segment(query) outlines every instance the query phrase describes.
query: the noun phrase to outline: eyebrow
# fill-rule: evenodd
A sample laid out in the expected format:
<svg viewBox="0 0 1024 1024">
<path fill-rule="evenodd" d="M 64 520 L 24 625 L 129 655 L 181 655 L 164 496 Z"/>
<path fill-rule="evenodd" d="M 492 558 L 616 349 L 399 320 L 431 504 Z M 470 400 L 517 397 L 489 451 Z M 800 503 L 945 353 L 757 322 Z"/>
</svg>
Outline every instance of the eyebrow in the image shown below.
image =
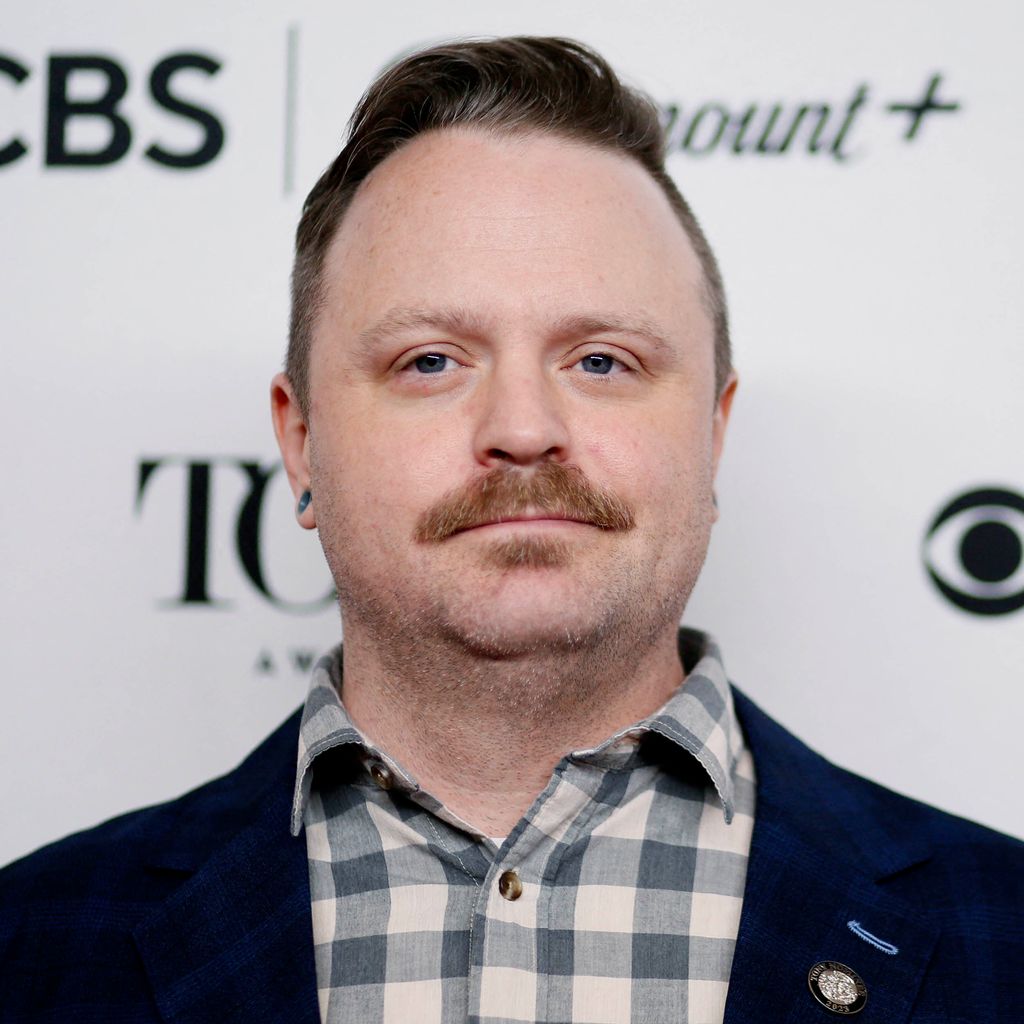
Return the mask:
<svg viewBox="0 0 1024 1024">
<path fill-rule="evenodd" d="M 431 329 L 453 334 L 479 336 L 485 333 L 484 325 L 480 319 L 459 308 L 432 310 L 408 307 L 397 307 L 390 310 L 379 320 L 358 333 L 356 341 L 363 353 L 369 353 L 381 343 L 403 333 L 419 329 Z"/>
<path fill-rule="evenodd" d="M 666 333 L 652 321 L 645 319 L 637 319 L 610 314 L 570 314 L 558 319 L 554 326 L 554 334 L 559 337 L 586 337 L 598 334 L 614 333 L 631 335 L 645 339 L 657 349 L 662 349 L 671 347 L 666 339 Z"/>
<path fill-rule="evenodd" d="M 412 307 L 397 307 L 390 310 L 380 319 L 357 334 L 357 342 L 363 353 L 369 353 L 381 343 L 401 334 L 419 329 L 430 329 L 453 334 L 478 338 L 488 333 L 487 323 L 480 317 L 458 308 L 432 310 Z M 671 347 L 666 339 L 666 333 L 652 321 L 602 313 L 577 313 L 564 315 L 556 320 L 547 331 L 548 335 L 559 339 L 563 339 L 613 333 L 631 335 L 644 339 L 659 350 Z"/>
</svg>

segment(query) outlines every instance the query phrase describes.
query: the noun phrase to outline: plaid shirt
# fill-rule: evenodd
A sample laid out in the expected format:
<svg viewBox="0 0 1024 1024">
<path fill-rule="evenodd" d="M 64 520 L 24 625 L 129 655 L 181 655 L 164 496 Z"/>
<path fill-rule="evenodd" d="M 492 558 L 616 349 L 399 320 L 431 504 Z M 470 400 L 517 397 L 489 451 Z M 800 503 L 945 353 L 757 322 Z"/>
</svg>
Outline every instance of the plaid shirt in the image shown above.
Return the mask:
<svg viewBox="0 0 1024 1024">
<path fill-rule="evenodd" d="M 559 763 L 548 785 L 500 847 L 425 793 L 397 762 L 363 738 L 341 704 L 340 647 L 315 668 L 301 729 L 292 829 L 306 828 L 317 980 L 323 1022 L 480 1022 L 646 1022 L 721 1023 L 741 909 L 756 795 L 753 766 L 737 722 L 718 648 L 704 635 L 683 629 L 680 646 L 687 681 L 658 712 L 591 749 L 573 752 Z"/>
</svg>

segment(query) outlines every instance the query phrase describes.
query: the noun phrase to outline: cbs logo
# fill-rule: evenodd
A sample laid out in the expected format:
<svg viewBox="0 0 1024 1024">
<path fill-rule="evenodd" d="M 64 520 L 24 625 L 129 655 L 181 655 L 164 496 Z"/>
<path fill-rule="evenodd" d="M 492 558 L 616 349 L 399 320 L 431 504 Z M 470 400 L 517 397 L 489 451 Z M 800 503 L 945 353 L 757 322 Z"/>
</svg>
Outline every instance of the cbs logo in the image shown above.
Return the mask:
<svg viewBox="0 0 1024 1024">
<path fill-rule="evenodd" d="M 994 616 L 1012 613 L 1024 607 L 1024 495 L 998 488 L 981 488 L 957 495 L 940 510 L 928 528 L 923 545 L 923 560 L 929 576 L 942 595 L 958 608 L 977 615 Z"/>
<path fill-rule="evenodd" d="M 43 73 L 45 97 L 40 133 L 43 144 L 42 162 L 45 167 L 107 167 L 118 163 L 129 152 L 139 127 L 130 120 L 125 101 L 131 99 L 128 63 L 105 53 L 50 54 Z M 172 149 L 156 138 L 143 151 L 144 158 L 164 168 L 183 170 L 206 166 L 220 154 L 225 142 L 224 122 L 208 106 L 189 97 L 189 79 L 198 74 L 208 79 L 220 72 L 222 63 L 207 54 L 195 52 L 174 52 L 155 62 L 147 79 L 151 104 L 164 114 L 192 124 L 199 132 L 199 141 L 189 149 Z M 11 54 L 0 52 L 0 85 L 17 89 L 33 78 L 34 70 Z M 0 168 L 28 156 L 34 144 L 19 135 L 0 134 Z M 137 121 L 140 116 L 138 106 L 131 118 Z M 93 139 L 84 143 L 83 135 Z"/>
</svg>

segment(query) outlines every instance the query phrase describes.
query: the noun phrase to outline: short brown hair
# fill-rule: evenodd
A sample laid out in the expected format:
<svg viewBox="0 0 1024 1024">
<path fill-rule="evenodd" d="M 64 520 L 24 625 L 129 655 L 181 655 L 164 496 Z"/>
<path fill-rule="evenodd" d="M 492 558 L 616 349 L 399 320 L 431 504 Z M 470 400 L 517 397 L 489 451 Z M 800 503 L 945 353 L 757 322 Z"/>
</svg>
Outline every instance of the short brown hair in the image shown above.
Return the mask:
<svg viewBox="0 0 1024 1024">
<path fill-rule="evenodd" d="M 657 108 L 649 97 L 623 84 L 603 57 L 579 42 L 561 38 L 513 37 L 439 45 L 407 56 L 383 72 L 362 97 L 350 121 L 347 143 L 307 196 L 297 230 L 292 282 L 292 307 L 286 369 L 304 416 L 309 412 L 308 362 L 314 328 L 324 301 L 323 267 L 327 250 L 359 186 L 374 168 L 414 137 L 424 132 L 456 127 L 474 127 L 504 135 L 544 133 L 625 154 L 639 161 L 663 190 L 683 226 L 703 268 L 705 301 L 714 327 L 716 393 L 722 389 L 732 364 L 725 293 L 717 261 L 694 215 L 666 171 L 664 135 Z"/>
</svg>

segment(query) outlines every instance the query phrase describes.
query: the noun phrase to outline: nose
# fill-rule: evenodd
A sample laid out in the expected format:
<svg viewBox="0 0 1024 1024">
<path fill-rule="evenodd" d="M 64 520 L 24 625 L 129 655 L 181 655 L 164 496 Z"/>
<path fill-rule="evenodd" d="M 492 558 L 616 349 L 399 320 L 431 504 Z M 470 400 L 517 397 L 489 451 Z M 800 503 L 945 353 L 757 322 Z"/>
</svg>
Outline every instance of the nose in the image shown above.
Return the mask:
<svg viewBox="0 0 1024 1024">
<path fill-rule="evenodd" d="M 543 367 L 526 368 L 520 363 L 514 366 L 499 366 L 493 372 L 479 410 L 474 441 L 475 456 L 480 463 L 490 468 L 502 463 L 526 466 L 545 460 L 565 460 L 568 454 L 569 434 L 558 386 Z"/>
</svg>

